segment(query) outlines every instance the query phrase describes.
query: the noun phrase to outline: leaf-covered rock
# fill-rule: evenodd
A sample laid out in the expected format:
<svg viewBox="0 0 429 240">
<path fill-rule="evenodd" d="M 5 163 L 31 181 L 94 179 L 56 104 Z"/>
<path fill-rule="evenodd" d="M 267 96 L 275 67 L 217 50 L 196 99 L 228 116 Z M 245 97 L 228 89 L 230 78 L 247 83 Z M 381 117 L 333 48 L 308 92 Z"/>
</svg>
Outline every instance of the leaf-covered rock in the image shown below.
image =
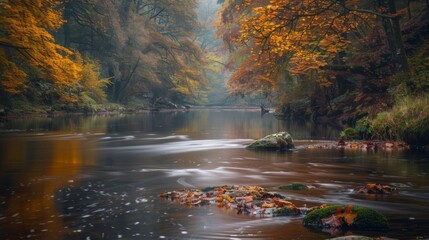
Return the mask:
<svg viewBox="0 0 429 240">
<path fill-rule="evenodd" d="M 250 144 L 247 148 L 251 149 L 262 150 L 285 150 L 294 148 L 293 140 L 290 134 L 286 132 L 278 132 L 280 133 L 276 133 L 268 135 L 263 138 L 257 140 Z"/>
<path fill-rule="evenodd" d="M 294 216 L 301 215 L 302 213 L 301 209 L 295 206 L 292 202 L 284 200 L 285 198 L 283 195 L 276 193 L 269 192 L 262 188 L 257 186 L 222 186 L 218 187 L 212 187 L 201 190 L 197 189 L 185 189 L 161 193 L 159 197 L 190 206 L 195 206 L 215 204 L 219 207 L 233 209 L 239 214 L 244 213 L 249 215 L 265 217 L 282 216 Z"/>
<path fill-rule="evenodd" d="M 388 185 L 382 184 L 369 183 L 362 187 L 355 189 L 355 192 L 359 193 L 376 194 L 389 194 L 396 190 L 395 188 Z"/>
</svg>

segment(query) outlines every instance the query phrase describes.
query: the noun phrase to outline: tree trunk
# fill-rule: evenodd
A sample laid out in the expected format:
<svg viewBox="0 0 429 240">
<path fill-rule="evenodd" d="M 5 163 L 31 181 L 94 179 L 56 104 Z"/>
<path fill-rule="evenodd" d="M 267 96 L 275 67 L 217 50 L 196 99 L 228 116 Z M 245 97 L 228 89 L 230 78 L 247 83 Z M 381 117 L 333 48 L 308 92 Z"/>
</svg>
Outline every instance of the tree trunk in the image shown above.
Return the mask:
<svg viewBox="0 0 429 240">
<path fill-rule="evenodd" d="M 394 61 L 395 65 L 399 62 L 396 53 L 397 45 L 394 34 L 392 23 L 389 18 L 382 17 L 381 20 L 383 27 L 384 31 L 386 35 L 387 40 L 389 49 L 391 54 L 392 60 Z M 386 0 L 379 0 L 378 3 L 378 7 L 382 8 L 386 8 L 388 7 L 385 1 Z"/>
<path fill-rule="evenodd" d="M 70 29 L 69 22 L 70 24 L 71 14 L 70 3 L 67 3 L 66 5 L 65 3 L 63 17 L 66 22 L 67 23 L 63 24 L 64 36 L 64 44 L 63 42 L 64 47 L 69 48 L 70 46 Z"/>
<path fill-rule="evenodd" d="M 410 73 L 410 69 L 403 41 L 402 36 L 399 19 L 400 19 L 400 17 L 395 15 L 397 14 L 395 3 L 395 0 L 388 0 L 388 5 L 390 14 L 394 16 L 391 20 L 396 44 L 397 44 L 396 54 L 399 55 L 399 59 L 401 64 L 401 70 L 406 73 L 408 74 Z"/>
<path fill-rule="evenodd" d="M 412 16 L 411 11 L 411 5 L 410 7 L 411 3 L 411 0 L 408 0 L 407 3 L 407 9 L 408 15 L 408 19 L 411 19 Z"/>
</svg>

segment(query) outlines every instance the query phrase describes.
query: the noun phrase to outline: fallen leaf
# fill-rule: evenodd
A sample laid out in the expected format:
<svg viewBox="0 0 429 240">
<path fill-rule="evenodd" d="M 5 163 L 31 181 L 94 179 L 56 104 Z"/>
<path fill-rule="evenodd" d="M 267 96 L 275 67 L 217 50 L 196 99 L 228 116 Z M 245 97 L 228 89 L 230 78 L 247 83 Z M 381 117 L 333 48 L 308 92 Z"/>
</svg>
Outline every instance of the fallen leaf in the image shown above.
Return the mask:
<svg viewBox="0 0 429 240">
<path fill-rule="evenodd" d="M 329 228 L 339 228 L 341 227 L 343 223 L 337 216 L 333 215 L 330 217 L 321 219 L 322 223 L 323 226 Z"/>
</svg>

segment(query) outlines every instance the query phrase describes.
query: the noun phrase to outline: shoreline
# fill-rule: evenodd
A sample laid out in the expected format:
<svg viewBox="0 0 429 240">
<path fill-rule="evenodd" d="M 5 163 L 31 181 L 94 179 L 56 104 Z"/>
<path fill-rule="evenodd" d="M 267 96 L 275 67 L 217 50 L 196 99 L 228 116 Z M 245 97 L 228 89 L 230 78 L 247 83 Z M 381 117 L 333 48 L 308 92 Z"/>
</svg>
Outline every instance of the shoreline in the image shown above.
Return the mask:
<svg viewBox="0 0 429 240">
<path fill-rule="evenodd" d="M 131 107 L 123 105 L 117 105 L 112 109 L 108 109 L 108 106 L 104 106 L 100 107 L 100 110 L 89 111 L 85 109 L 73 110 L 52 110 L 51 108 L 43 106 L 44 107 L 34 107 L 34 108 L 25 110 L 7 111 L 3 109 L 0 109 L 0 121 L 8 121 L 15 120 L 24 119 L 28 117 L 45 118 L 61 117 L 70 116 L 83 116 L 106 115 L 131 114 L 147 113 L 166 112 L 183 112 L 197 110 L 213 109 L 218 110 L 251 110 L 260 111 L 260 108 L 257 106 L 196 106 L 176 108 L 166 108 L 156 107 L 152 108 L 148 107 Z"/>
</svg>

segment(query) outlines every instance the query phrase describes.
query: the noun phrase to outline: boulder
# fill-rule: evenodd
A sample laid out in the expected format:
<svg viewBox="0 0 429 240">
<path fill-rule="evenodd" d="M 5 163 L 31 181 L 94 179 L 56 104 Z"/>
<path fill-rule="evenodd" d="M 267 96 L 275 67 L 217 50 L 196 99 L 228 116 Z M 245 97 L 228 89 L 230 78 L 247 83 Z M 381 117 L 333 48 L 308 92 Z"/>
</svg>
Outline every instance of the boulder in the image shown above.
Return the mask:
<svg viewBox="0 0 429 240">
<path fill-rule="evenodd" d="M 323 228 L 341 228 L 365 230 L 385 230 L 389 228 L 388 222 L 385 216 L 381 214 L 376 211 L 369 208 L 356 206 L 350 206 L 350 212 L 347 212 L 346 207 L 339 205 L 335 205 L 322 208 L 312 211 L 304 217 L 303 221 L 303 225 L 308 227 Z M 328 222 L 328 220 L 340 220 L 338 224 L 333 224 L 332 221 Z"/>
<path fill-rule="evenodd" d="M 280 133 L 276 133 L 269 135 L 268 135 L 261 139 L 257 140 L 250 144 L 250 145 L 246 147 L 250 149 L 261 150 L 285 150 L 294 148 L 293 140 L 290 134 L 286 132 L 278 132 Z"/>
</svg>

